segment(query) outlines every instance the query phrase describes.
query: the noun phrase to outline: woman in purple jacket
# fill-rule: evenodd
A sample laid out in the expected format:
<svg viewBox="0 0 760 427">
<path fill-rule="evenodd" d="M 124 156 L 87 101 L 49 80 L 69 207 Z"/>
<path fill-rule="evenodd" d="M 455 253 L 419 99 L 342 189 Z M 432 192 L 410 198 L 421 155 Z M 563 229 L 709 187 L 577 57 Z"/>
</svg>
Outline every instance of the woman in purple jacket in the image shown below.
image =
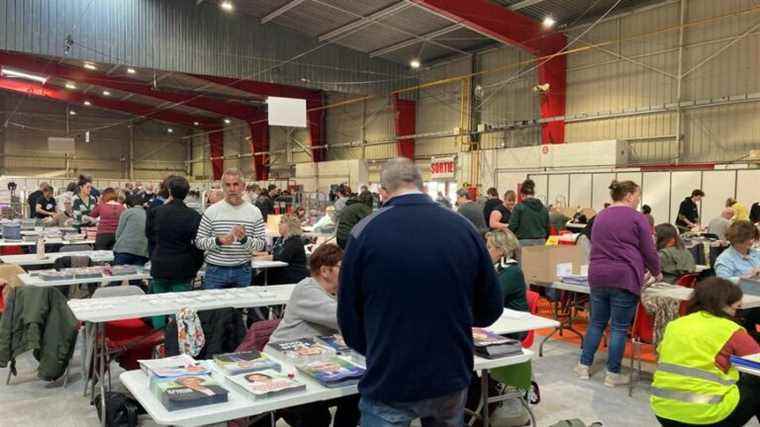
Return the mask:
<svg viewBox="0 0 760 427">
<path fill-rule="evenodd" d="M 624 354 L 627 332 L 633 321 L 647 269 L 658 280 L 662 279 L 659 259 L 649 224 L 645 216 L 636 210 L 640 202 L 640 187 L 632 181 L 613 181 L 609 188 L 613 204 L 594 217 L 594 226 L 592 231 L 589 276 L 591 307 L 591 319 L 583 344 L 583 351 L 575 372 L 582 379 L 589 379 L 589 371 L 604 330 L 609 322 L 611 329 L 605 384 L 610 387 L 626 384 L 628 378 L 620 375 L 621 363 Z"/>
</svg>

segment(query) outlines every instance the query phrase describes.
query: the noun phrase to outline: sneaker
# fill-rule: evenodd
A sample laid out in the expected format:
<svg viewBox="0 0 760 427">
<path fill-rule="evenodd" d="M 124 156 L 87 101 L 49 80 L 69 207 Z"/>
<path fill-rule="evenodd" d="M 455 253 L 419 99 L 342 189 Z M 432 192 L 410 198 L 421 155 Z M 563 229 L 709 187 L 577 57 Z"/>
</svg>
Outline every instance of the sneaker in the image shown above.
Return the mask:
<svg viewBox="0 0 760 427">
<path fill-rule="evenodd" d="M 585 380 L 589 380 L 590 378 L 589 367 L 585 365 L 584 365 L 579 362 L 574 369 L 574 371 L 580 379 Z"/>
<path fill-rule="evenodd" d="M 618 373 L 614 373 L 607 371 L 605 379 L 604 384 L 609 387 L 614 387 L 629 384 L 630 380 L 629 376 Z"/>
</svg>

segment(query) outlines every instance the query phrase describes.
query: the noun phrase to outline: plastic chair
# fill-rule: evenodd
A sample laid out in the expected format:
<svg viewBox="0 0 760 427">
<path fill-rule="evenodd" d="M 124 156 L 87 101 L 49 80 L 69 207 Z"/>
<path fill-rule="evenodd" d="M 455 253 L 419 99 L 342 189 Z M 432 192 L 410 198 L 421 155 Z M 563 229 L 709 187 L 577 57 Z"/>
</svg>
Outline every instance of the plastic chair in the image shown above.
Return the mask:
<svg viewBox="0 0 760 427">
<path fill-rule="evenodd" d="M 534 315 L 538 313 L 538 304 L 540 297 L 538 293 L 534 291 L 528 290 L 526 295 L 527 297 L 527 301 L 530 313 Z M 529 348 L 533 345 L 535 337 L 535 331 L 531 330 L 523 340 L 522 343 L 523 348 Z"/>
<path fill-rule="evenodd" d="M 693 289 L 695 286 L 699 277 L 699 273 L 690 273 L 682 276 L 678 278 L 675 284 L 681 286 Z"/>
<path fill-rule="evenodd" d="M 641 344 L 654 344 L 654 318 L 648 314 L 643 304 L 638 304 L 636 313 L 631 332 L 631 340 L 632 346 L 629 382 L 629 397 L 632 396 L 634 385 L 634 362 L 638 359 L 638 366 L 637 379 L 641 377 L 642 370 L 641 349 Z"/>
</svg>

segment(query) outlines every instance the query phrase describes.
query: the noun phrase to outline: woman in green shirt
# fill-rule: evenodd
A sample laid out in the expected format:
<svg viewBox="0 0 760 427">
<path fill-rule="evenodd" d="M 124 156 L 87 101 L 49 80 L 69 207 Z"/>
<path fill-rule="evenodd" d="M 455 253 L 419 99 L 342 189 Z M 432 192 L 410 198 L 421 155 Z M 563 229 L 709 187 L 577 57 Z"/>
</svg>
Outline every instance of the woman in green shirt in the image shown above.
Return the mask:
<svg viewBox="0 0 760 427">
<path fill-rule="evenodd" d="M 513 258 L 515 251 L 519 248 L 519 244 L 515 236 L 510 231 L 503 229 L 491 231 L 486 234 L 486 246 L 497 271 L 497 275 L 504 295 L 504 307 L 507 308 L 520 311 L 529 311 L 526 295 L 527 289 L 523 273 L 518 262 Z"/>
</svg>

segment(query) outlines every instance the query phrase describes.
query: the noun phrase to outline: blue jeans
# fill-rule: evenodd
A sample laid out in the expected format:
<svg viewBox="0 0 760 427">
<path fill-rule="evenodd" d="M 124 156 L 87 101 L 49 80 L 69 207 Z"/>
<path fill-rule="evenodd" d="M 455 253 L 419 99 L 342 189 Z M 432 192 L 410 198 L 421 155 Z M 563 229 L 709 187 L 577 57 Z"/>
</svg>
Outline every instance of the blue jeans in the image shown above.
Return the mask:
<svg viewBox="0 0 760 427">
<path fill-rule="evenodd" d="M 359 405 L 361 412 L 361 427 L 408 427 L 413 419 L 421 418 L 422 427 L 460 427 L 464 425 L 464 411 L 467 394 L 467 389 L 457 392 L 446 396 L 413 402 L 399 403 L 386 403 L 375 401 L 365 397 L 361 398 Z"/>
<path fill-rule="evenodd" d="M 607 371 L 613 373 L 620 373 L 628 331 L 633 321 L 639 297 L 625 290 L 610 288 L 592 288 L 590 293 L 591 309 L 591 319 L 583 343 L 583 348 L 580 363 L 587 366 L 592 366 L 595 355 L 605 329 L 609 321 L 611 332 L 607 364 Z"/>
<path fill-rule="evenodd" d="M 203 283 L 203 289 L 219 289 L 245 287 L 251 286 L 252 268 L 248 263 L 243 265 L 231 267 L 208 265 L 206 271 Z"/>
</svg>

